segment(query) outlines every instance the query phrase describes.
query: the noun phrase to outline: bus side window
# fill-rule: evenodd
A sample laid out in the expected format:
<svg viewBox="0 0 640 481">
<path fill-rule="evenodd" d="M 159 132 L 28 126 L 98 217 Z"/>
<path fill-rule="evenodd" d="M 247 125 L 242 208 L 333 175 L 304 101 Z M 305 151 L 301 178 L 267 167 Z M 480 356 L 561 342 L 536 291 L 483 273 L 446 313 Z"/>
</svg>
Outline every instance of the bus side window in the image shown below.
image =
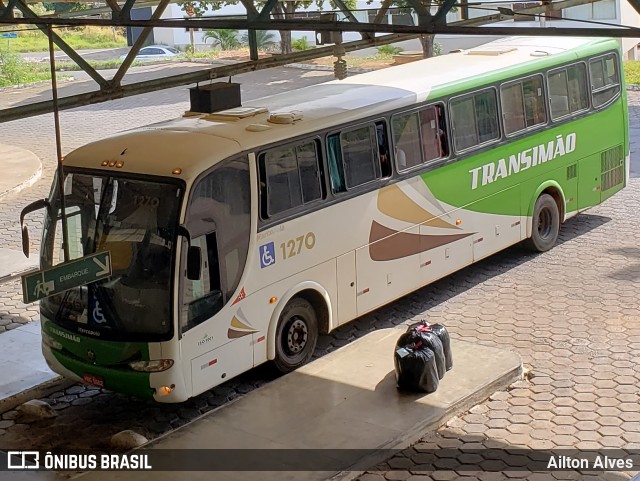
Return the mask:
<svg viewBox="0 0 640 481">
<path fill-rule="evenodd" d="M 373 124 L 368 126 L 357 128 L 349 131 L 345 131 L 340 134 L 340 142 L 343 165 L 347 187 L 352 188 L 372 181 L 380 177 L 380 167 L 377 156 L 377 146 L 376 135 Z"/>
<path fill-rule="evenodd" d="M 590 61 L 589 66 L 591 81 L 592 102 L 594 107 L 599 107 L 607 103 L 617 95 L 620 91 L 620 84 L 617 58 L 614 54 L 610 54 Z"/>
<path fill-rule="evenodd" d="M 375 123 L 378 153 L 382 176 L 384 178 L 392 176 L 391 162 L 389 148 L 389 142 L 386 127 L 386 123 L 382 121 Z"/>
<path fill-rule="evenodd" d="M 538 125 L 546 124 L 546 112 L 544 104 L 544 95 L 541 76 L 536 76 L 501 87 L 502 114 L 505 131 L 507 135 L 522 131 L 529 128 Z"/>
<path fill-rule="evenodd" d="M 500 138 L 500 132 L 498 126 L 496 90 L 489 89 L 451 100 L 450 109 L 456 150 L 461 151 Z"/>
<path fill-rule="evenodd" d="M 261 177 L 265 185 L 262 189 L 262 202 L 266 204 L 266 213 L 263 207 L 263 214 L 269 217 L 323 198 L 322 179 L 317 141 L 310 141 L 294 145 L 284 146 L 267 152 L 260 156 Z"/>
<path fill-rule="evenodd" d="M 343 168 L 339 134 L 335 134 L 327 136 L 327 160 L 331 184 L 332 192 L 337 193 L 346 191 L 346 187 Z"/>
<path fill-rule="evenodd" d="M 581 63 L 551 72 L 548 77 L 551 115 L 553 120 L 587 109 L 589 105 L 586 76 L 586 67 Z"/>
<path fill-rule="evenodd" d="M 391 122 L 396 166 L 399 172 L 403 172 L 416 166 L 422 164 L 423 160 L 419 128 L 419 119 L 417 113 L 393 116 Z"/>
<path fill-rule="evenodd" d="M 422 136 L 422 141 L 423 153 L 425 162 L 449 156 L 448 155 L 448 142 L 446 134 L 446 126 L 444 116 L 443 106 L 437 105 L 425 109 L 420 112 L 420 120 Z"/>
</svg>

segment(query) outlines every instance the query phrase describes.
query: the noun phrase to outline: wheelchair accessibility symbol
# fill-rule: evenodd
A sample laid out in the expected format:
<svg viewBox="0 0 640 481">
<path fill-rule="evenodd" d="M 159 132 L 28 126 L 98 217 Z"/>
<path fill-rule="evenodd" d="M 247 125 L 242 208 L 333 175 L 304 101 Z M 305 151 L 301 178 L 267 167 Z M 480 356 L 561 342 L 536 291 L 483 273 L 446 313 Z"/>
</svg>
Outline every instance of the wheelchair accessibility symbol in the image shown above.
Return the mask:
<svg viewBox="0 0 640 481">
<path fill-rule="evenodd" d="M 275 255 L 275 250 L 274 243 L 270 241 L 270 243 L 263 245 L 259 247 L 260 258 L 260 262 L 261 268 L 264 268 L 272 265 L 276 262 Z"/>
</svg>

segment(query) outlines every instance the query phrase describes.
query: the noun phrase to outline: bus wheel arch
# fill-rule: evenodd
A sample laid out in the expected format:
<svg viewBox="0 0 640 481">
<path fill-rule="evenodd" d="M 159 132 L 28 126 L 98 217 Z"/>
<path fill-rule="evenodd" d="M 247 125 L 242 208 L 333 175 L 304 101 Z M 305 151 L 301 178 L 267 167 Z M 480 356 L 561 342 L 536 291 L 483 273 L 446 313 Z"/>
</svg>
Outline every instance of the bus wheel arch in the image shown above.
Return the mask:
<svg viewBox="0 0 640 481">
<path fill-rule="evenodd" d="M 277 352 L 278 330 L 279 324 L 286 309 L 297 300 L 301 300 L 309 304 L 314 310 L 317 324 L 314 344 L 319 335 L 330 331 L 332 323 L 331 304 L 329 294 L 323 287 L 313 281 L 308 281 L 296 286 L 288 291 L 280 300 L 270 319 L 267 337 L 267 359 L 272 361 L 276 360 Z"/>
<path fill-rule="evenodd" d="M 561 225 L 564 221 L 565 215 L 565 197 L 562 188 L 554 181 L 547 181 L 540 185 L 532 197 L 527 214 L 528 218 L 526 237 L 531 238 L 533 231 L 533 217 L 536 204 L 539 198 L 544 194 L 550 195 L 554 200 L 558 208 L 559 217 Z"/>
</svg>

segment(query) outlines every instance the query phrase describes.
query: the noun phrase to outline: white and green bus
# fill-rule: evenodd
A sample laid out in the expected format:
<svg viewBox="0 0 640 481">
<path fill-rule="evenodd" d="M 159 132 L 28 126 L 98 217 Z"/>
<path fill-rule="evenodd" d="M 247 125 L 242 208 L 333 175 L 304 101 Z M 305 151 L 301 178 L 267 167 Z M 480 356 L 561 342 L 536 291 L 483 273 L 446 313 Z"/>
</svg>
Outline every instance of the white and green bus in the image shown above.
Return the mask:
<svg viewBox="0 0 640 481">
<path fill-rule="evenodd" d="M 106 250 L 110 253 L 113 277 L 41 300 L 43 351 L 50 368 L 66 377 L 159 402 L 181 402 L 269 360 L 285 373 L 309 361 L 320 335 L 434 281 L 523 240 L 537 251 L 546 251 L 555 244 L 561 223 L 623 189 L 629 174 L 628 117 L 618 41 L 610 39 L 559 38 L 510 38 L 468 50 L 266 97 L 237 108 L 211 114 L 192 115 L 138 129 L 86 145 L 65 156 L 64 194 L 71 259 Z M 46 269 L 63 261 L 58 181 L 54 182 L 49 199 L 41 251 L 41 266 Z"/>
</svg>

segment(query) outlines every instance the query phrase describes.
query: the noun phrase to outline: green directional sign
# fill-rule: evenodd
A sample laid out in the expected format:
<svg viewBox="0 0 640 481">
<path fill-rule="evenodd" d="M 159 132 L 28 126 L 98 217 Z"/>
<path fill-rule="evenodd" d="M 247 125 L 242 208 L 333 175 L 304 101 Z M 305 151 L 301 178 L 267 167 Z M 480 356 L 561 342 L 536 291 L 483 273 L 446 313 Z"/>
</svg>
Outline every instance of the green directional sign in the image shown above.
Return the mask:
<svg viewBox="0 0 640 481">
<path fill-rule="evenodd" d="M 34 302 L 46 297 L 65 291 L 72 288 L 87 284 L 107 278 L 112 275 L 110 252 L 105 251 L 60 264 L 48 269 L 28 274 L 22 277 L 23 299 L 25 304 Z"/>
</svg>

